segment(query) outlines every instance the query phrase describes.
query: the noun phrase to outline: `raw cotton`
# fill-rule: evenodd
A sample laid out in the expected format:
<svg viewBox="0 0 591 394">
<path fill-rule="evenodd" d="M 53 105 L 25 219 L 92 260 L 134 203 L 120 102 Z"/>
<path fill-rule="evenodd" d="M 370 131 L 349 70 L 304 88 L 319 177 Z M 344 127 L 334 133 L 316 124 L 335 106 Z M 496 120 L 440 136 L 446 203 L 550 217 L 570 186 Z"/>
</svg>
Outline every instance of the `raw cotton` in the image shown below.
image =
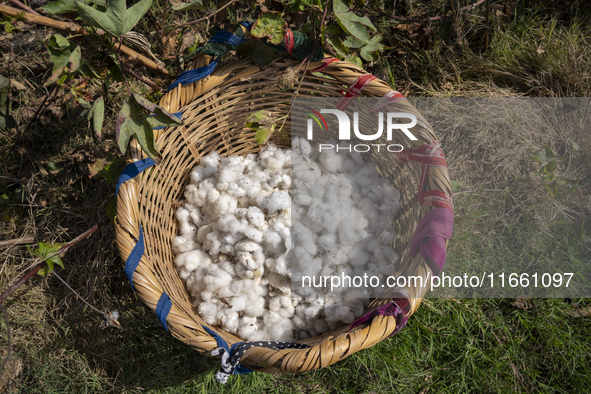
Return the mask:
<svg viewBox="0 0 591 394">
<path fill-rule="evenodd" d="M 185 188 L 185 202 L 176 212 L 180 234 L 173 239 L 172 246 L 179 275 L 185 282 L 200 315 L 207 324 L 215 325 L 248 341 L 266 340 L 291 341 L 321 334 L 345 324 L 351 324 L 362 314 L 369 301 L 367 289 L 346 286 L 335 293 L 319 296 L 316 289 L 299 286 L 304 276 L 363 275 L 383 277 L 394 273 L 398 255 L 390 246 L 396 236 L 391 222 L 400 205 L 398 191 L 377 173 L 375 166 L 364 162 L 359 154 L 328 152 L 318 153 L 305 139 L 293 138 L 292 149 L 284 150 L 272 145 L 262 148 L 259 155 L 220 157 L 216 151 L 203 158 L 190 174 L 191 183 Z"/>
</svg>

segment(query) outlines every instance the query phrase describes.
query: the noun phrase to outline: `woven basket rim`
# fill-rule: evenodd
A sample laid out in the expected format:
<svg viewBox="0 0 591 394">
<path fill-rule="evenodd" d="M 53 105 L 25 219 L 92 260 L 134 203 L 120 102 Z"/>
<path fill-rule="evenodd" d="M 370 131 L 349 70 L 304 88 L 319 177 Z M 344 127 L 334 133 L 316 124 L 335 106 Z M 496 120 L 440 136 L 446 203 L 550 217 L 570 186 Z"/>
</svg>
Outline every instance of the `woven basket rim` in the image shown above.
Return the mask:
<svg viewBox="0 0 591 394">
<path fill-rule="evenodd" d="M 243 356 L 243 365 L 255 370 L 265 372 L 301 372 L 330 365 L 358 351 L 371 346 L 390 336 L 398 325 L 393 316 L 376 316 L 372 321 L 349 331 L 347 326 L 313 338 L 296 342 L 310 344 L 310 348 L 275 350 L 260 348 L 249 349 Z M 269 66 L 261 70 L 248 59 L 220 67 L 207 78 L 184 86 L 180 85 L 165 94 L 159 104 L 171 113 L 189 109 L 196 111 L 197 104 L 216 106 L 215 98 L 221 92 L 239 88 L 244 82 L 262 78 L 268 79 L 292 66 L 299 78 L 303 73 L 303 64 L 281 54 Z M 126 262 L 140 235 L 140 227 L 156 226 L 152 223 L 142 223 L 143 212 L 149 202 L 142 200 L 141 187 L 147 188 L 145 179 L 149 178 L 148 172 L 121 185 L 117 199 L 117 241 L 121 256 Z M 181 305 L 171 293 L 172 306 L 166 320 L 167 326 L 173 336 L 206 355 L 217 347 L 216 340 L 201 327 L 199 316 L 194 316 L 196 309 Z M 143 302 L 154 311 L 168 283 L 162 281 L 160 269 L 157 262 L 157 255 L 152 256 L 148 247 L 133 277 L 133 284 Z M 342 86 L 352 86 L 359 77 L 366 74 L 363 69 L 349 62 L 335 61 L 321 72 L 331 77 Z M 451 196 L 451 184 L 446 168 L 438 171 L 430 171 L 427 183 L 431 190 L 441 190 Z M 426 278 L 432 273 L 420 253 L 410 260 L 405 269 L 410 273 Z M 392 90 L 386 82 L 374 78 L 365 88 L 364 95 L 381 97 Z M 409 317 L 417 310 L 427 289 L 410 289 L 408 297 L 410 304 Z M 128 164 L 148 158 L 134 139 L 131 144 L 127 157 Z M 426 121 L 427 127 L 420 136 L 416 146 L 435 141 L 435 135 Z M 230 344 L 238 342 L 238 338 L 215 327 L 210 327 Z M 174 129 L 154 130 L 155 137 L 159 145 Z M 414 225 L 428 210 L 441 208 L 423 206 L 415 210 Z M 368 311 L 390 302 L 392 298 L 381 298 L 371 301 Z M 312 78 L 311 71 L 323 65 L 323 61 L 309 63 L 306 69 L 306 78 Z M 194 67 L 202 67 L 210 62 L 211 58 L 203 55 L 197 57 Z M 189 145 L 188 150 L 198 149 Z M 198 155 L 198 150 L 189 152 Z M 415 109 L 408 103 L 409 109 Z"/>
</svg>

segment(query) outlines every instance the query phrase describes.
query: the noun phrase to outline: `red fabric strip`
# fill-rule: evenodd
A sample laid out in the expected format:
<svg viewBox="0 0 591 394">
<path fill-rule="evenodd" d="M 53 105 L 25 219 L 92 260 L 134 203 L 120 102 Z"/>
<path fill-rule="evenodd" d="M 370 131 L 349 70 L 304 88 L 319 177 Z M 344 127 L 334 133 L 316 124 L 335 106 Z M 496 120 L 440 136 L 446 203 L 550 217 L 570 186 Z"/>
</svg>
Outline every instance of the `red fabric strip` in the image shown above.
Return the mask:
<svg viewBox="0 0 591 394">
<path fill-rule="evenodd" d="M 339 59 L 332 57 L 330 57 L 323 60 L 323 65 L 317 68 L 312 70 L 311 72 L 320 72 L 327 68 L 330 64 L 334 62 L 339 61 Z"/>
<path fill-rule="evenodd" d="M 358 78 L 355 82 L 349 89 L 345 96 L 339 103 L 336 107 L 336 109 L 343 111 L 347 108 L 352 101 L 361 93 L 372 80 L 376 79 L 376 77 L 369 73 L 363 75 Z"/>
<path fill-rule="evenodd" d="M 412 161 L 423 164 L 418 194 L 418 200 L 421 205 L 433 206 L 450 209 L 453 213 L 454 210 L 452 197 L 448 194 L 442 191 L 435 190 L 427 191 L 424 190 L 426 186 L 428 178 L 429 167 L 432 166 L 447 168 L 446 161 L 439 142 L 436 140 L 428 144 L 424 145 L 409 151 L 402 151 L 397 154 L 399 161 L 403 164 Z"/>
<path fill-rule="evenodd" d="M 388 106 L 399 100 L 405 98 L 400 92 L 396 91 L 390 91 L 379 99 L 378 102 L 369 110 L 375 115 L 384 110 Z"/>
<path fill-rule="evenodd" d="M 292 52 L 293 54 L 294 44 L 294 37 L 293 32 L 289 29 L 288 28 L 284 38 L 286 48 L 291 56 Z"/>
</svg>

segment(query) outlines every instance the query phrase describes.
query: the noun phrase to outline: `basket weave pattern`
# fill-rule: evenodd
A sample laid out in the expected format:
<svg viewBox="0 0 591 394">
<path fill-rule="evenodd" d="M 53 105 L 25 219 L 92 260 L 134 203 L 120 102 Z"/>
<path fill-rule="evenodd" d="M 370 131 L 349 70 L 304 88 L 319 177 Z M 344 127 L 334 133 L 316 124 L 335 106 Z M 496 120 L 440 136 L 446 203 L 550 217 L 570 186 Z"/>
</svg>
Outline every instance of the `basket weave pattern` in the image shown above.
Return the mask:
<svg viewBox="0 0 591 394">
<path fill-rule="evenodd" d="M 170 112 L 182 111 L 184 126 L 154 131 L 163 158 L 160 163 L 120 186 L 117 207 L 117 242 L 123 260 L 127 259 L 136 243 L 142 227 L 145 243 L 145 252 L 133 276 L 134 288 L 147 306 L 154 310 L 164 290 L 173 303 L 165 323 L 171 335 L 207 355 L 217 347 L 216 340 L 202 328 L 206 324 L 199 316 L 175 267 L 171 241 L 179 231 L 174 215 L 189 179 L 190 170 L 197 165 L 202 157 L 217 149 L 221 156 L 250 154 L 259 150 L 252 130 L 244 128 L 247 114 L 263 109 L 270 111 L 278 118 L 287 115 L 291 100 L 306 66 L 285 57 L 279 57 L 262 71 L 249 60 L 239 62 L 220 68 L 207 78 L 185 86 L 178 86 L 163 97 L 159 104 Z M 257 372 L 301 372 L 328 366 L 360 350 L 370 347 L 391 335 L 397 326 L 393 316 L 376 316 L 373 320 L 350 331 L 347 325 L 319 336 L 297 342 L 309 344 L 310 348 L 276 350 L 254 347 L 246 351 L 240 363 Z M 375 162 L 400 192 L 401 207 L 394 224 L 397 235 L 394 247 L 400 257 L 397 275 L 415 275 L 425 278 L 432 272 L 419 253 L 411 259 L 409 250 L 410 240 L 419 221 L 431 209 L 443 209 L 419 205 L 417 195 L 422 166 L 414 161 L 403 165 L 391 160 L 386 162 L 378 157 Z M 314 75 L 309 71 L 321 66 L 322 61 L 309 64 L 297 97 L 316 95 L 339 97 L 366 71 L 348 62 L 336 61 L 321 72 L 331 78 Z M 446 169 L 431 167 L 426 190 L 440 190 L 451 195 L 451 183 Z M 416 127 L 412 130 L 418 141 L 405 140 L 405 146 L 421 146 L 437 139 L 425 120 L 424 127 Z M 392 89 L 384 82 L 374 78 L 363 91 L 362 97 L 382 97 Z M 288 67 L 292 67 L 298 76 L 296 86 L 286 91 L 279 91 L 275 86 Z M 407 287 L 412 314 L 416 311 L 427 289 Z M 133 140 L 127 158 L 128 164 L 148 157 Z M 230 346 L 242 339 L 211 326 Z M 276 133 L 270 142 L 286 147 L 290 146 L 289 139 Z M 421 119 L 420 114 L 404 99 L 396 104 Z M 200 68 L 211 60 L 206 56 L 198 56 L 195 66 Z M 372 301 L 368 311 L 391 300 L 382 298 Z M 285 126 L 289 130 L 288 119 Z"/>
</svg>

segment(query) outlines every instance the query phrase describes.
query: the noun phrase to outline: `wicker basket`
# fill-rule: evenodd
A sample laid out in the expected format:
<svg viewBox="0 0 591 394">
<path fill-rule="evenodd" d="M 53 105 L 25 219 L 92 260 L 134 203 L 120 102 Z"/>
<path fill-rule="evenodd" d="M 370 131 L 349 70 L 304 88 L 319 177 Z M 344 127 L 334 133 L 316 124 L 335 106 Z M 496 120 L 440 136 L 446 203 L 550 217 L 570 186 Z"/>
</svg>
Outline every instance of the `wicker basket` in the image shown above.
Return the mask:
<svg viewBox="0 0 591 394">
<path fill-rule="evenodd" d="M 154 131 L 163 158 L 161 162 L 120 185 L 117 204 L 117 242 L 123 261 L 127 260 L 142 235 L 146 247 L 133 276 L 133 285 L 141 299 L 153 310 L 162 309 L 162 294 L 168 295 L 170 309 L 163 322 L 174 337 L 207 355 L 218 346 L 215 338 L 203 328 L 206 324 L 199 316 L 175 267 L 171 243 L 178 230 L 174 214 L 189 178 L 190 170 L 199 163 L 201 157 L 216 149 L 221 155 L 244 155 L 258 151 L 253 132 L 244 128 L 247 114 L 272 106 L 279 116 L 285 115 L 289 107 L 288 103 L 298 86 L 283 92 L 275 88 L 278 78 L 291 66 L 299 79 L 306 68 L 289 57 L 281 56 L 262 71 L 249 60 L 224 66 L 205 79 L 185 86 L 177 86 L 161 99 L 160 104 L 170 112 L 183 111 L 183 126 Z M 370 347 L 391 335 L 397 327 L 396 317 L 377 315 L 368 322 L 350 330 L 350 324 L 322 335 L 297 342 L 309 345 L 306 349 L 290 349 L 276 350 L 259 347 L 248 348 L 241 360 L 241 364 L 255 371 L 268 372 L 301 372 L 328 366 L 358 351 Z M 410 240 L 420 220 L 430 209 L 442 209 L 418 204 L 417 197 L 422 165 L 415 162 L 406 163 L 390 162 L 389 178 L 400 191 L 402 206 L 395 220 L 395 229 L 398 235 L 394 247 L 400 257 L 399 274 L 412 274 L 426 278 L 432 271 L 419 253 L 412 259 L 409 250 Z M 357 66 L 343 61 L 332 62 L 321 72 L 330 78 L 312 75 L 311 71 L 326 64 L 321 61 L 309 63 L 298 96 L 306 96 L 313 92 L 327 97 L 338 97 L 367 72 Z M 441 190 L 451 196 L 451 185 L 446 168 L 431 167 L 426 185 L 428 190 Z M 361 95 L 367 97 L 381 97 L 392 90 L 385 82 L 375 78 L 366 86 Z M 436 136 L 425 121 L 424 126 L 412 128 L 418 141 L 407 141 L 416 147 L 433 142 Z M 416 311 L 427 289 L 408 287 L 409 315 Z M 148 158 L 133 140 L 127 159 L 128 164 Z M 242 341 L 238 337 L 210 326 L 229 345 Z M 388 303 L 391 299 L 380 298 L 369 304 L 368 311 Z M 289 140 L 276 134 L 270 141 L 288 147 Z M 207 65 L 210 59 L 205 55 L 197 59 L 197 67 Z M 419 114 L 406 100 L 402 100 L 407 112 Z"/>
</svg>

